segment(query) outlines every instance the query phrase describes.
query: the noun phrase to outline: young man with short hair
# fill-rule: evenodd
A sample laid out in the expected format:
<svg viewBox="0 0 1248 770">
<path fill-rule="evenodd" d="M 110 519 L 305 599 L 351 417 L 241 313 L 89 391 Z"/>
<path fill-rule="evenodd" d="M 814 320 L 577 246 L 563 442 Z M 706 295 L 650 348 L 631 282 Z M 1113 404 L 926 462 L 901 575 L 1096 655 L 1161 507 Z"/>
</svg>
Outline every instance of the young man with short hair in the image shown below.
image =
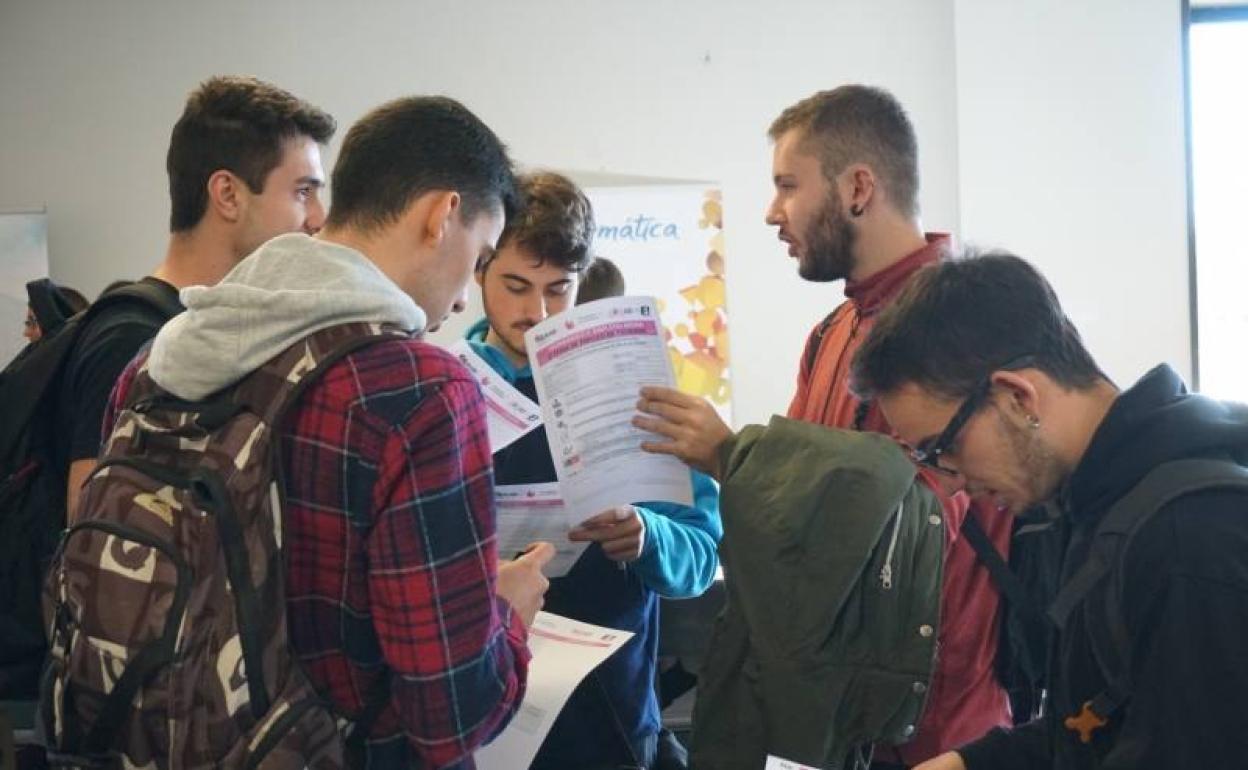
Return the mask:
<svg viewBox="0 0 1248 770">
<path fill-rule="evenodd" d="M 378 692 L 390 693 L 367 739 L 368 768 L 472 768 L 471 754 L 505 726 L 523 697 L 529 657 L 526 628 L 540 607 L 546 583 L 540 568 L 554 554 L 550 544 L 539 544 L 523 558 L 500 564 L 496 554 L 493 479 L 480 389 L 455 358 L 418 337 L 460 308 L 475 264 L 490 257 L 515 199 L 511 161 L 495 134 L 460 103 L 441 97 L 412 97 L 389 102 L 358 120 L 344 140 L 333 175 L 335 199 L 325 227 L 318 235 L 292 234 L 272 239 L 247 257 L 215 287 L 195 287 L 182 293 L 189 309 L 160 331 L 147 358 L 135 360 L 119 383 L 113 409 L 119 408 L 135 375 L 143 366 L 158 386 L 180 398 L 198 401 L 229 386 L 318 330 L 355 322 L 391 325 L 412 333 L 409 339 L 389 339 L 357 349 L 331 365 L 300 397 L 279 433 L 288 621 L 293 650 L 312 682 L 341 715 L 355 717 Z"/>
<path fill-rule="evenodd" d="M 1160 364 L 1128 389 L 1120 391 L 1097 366 L 1051 288 L 1035 268 L 1013 255 L 997 253 L 934 265 L 919 273 L 876 326 L 853 360 L 854 388 L 877 403 L 917 460 L 984 503 L 993 515 L 1005 520 L 1047 500 L 1055 503 L 1071 533 L 1063 560 L 1061 587 L 1049 611 L 1059 626 L 1050 654 L 1052 705 L 1045 717 L 1011 731 L 999 730 L 919 766 L 921 770 L 1091 770 L 1101 768 L 1197 768 L 1241 766 L 1248 751 L 1248 661 L 1240 632 L 1248 628 L 1248 489 L 1248 416 L 1242 407 L 1191 394 L 1172 368 Z"/>
<path fill-rule="evenodd" d="M 716 547 L 721 535 L 716 484 L 702 474 L 694 473 L 695 507 L 662 502 L 641 502 L 604 511 L 576 527 L 568 537 L 591 544 L 566 576 L 553 579 L 545 603 L 549 611 L 590 623 L 632 632 L 634 636 L 580 684 L 558 717 L 531 767 L 535 770 L 650 768 L 655 759 L 660 722 L 655 690 L 659 597 L 683 598 L 701 595 L 714 579 L 718 564 Z M 501 375 L 534 401 L 538 398 L 525 347 L 524 331 L 572 306 L 580 276 L 589 261 L 595 223 L 590 202 L 572 181 L 555 173 L 539 172 L 520 177 L 523 208 L 504 230 L 496 253 L 478 268 L 476 278 L 481 287 L 486 319 L 468 332 L 473 348 Z M 494 455 L 497 484 L 553 483 L 557 478 L 544 428 L 539 428 Z"/>
<path fill-rule="evenodd" d="M 820 282 L 845 281 L 845 300 L 810 332 L 800 361 L 797 387 L 787 417 L 837 428 L 892 432 L 879 409 L 851 393 L 847 376 L 851 358 L 878 317 L 919 269 L 940 260 L 949 247 L 949 236 L 924 232 L 919 220 L 919 179 L 917 137 L 907 112 L 891 93 L 869 86 L 847 85 L 815 94 L 789 107 L 772 123 L 774 197 L 765 214 L 805 280 Z M 910 743 L 876 746 L 874 765 L 882 770 L 912 765 L 1010 720 L 1006 694 L 993 673 L 999 637 L 1000 594 L 960 529 L 967 516 L 976 516 L 999 551 L 1007 550 L 1010 524 L 968 508 L 965 496 L 942 496 L 948 540 L 942 578 L 942 607 L 938 659 L 924 714 Z M 643 400 L 642 409 L 666 418 L 638 423 L 673 440 L 650 448 L 672 453 L 705 470 L 718 461 L 714 450 L 732 433 L 703 401 L 656 388 Z"/>
<path fill-rule="evenodd" d="M 180 288 L 215 284 L 244 257 L 271 237 L 292 232 L 316 233 L 324 222 L 324 209 L 318 195 L 325 184 L 319 149 L 333 137 L 336 125 L 331 115 L 271 84 L 247 77 L 211 77 L 191 93 L 172 132 L 166 160 L 171 204 L 169 241 L 164 259 L 144 282 L 176 304 Z M 84 331 L 68 361 L 57 408 L 58 436 L 52 447 L 54 469 L 63 474 L 67 510 L 71 519 L 82 483 L 94 467 L 101 440 L 100 424 L 112 388 L 125 366 L 166 321 L 152 309 L 134 302 L 104 310 Z"/>
<path fill-rule="evenodd" d="M 582 304 L 604 298 L 624 295 L 626 291 L 626 284 L 624 276 L 617 265 L 607 258 L 599 256 L 593 259 L 585 270 L 577 287 L 576 304 Z"/>
<path fill-rule="evenodd" d="M 27 698 L 37 693 L 46 629 L 38 613 L 39 577 L 55 549 L 57 536 L 73 520 L 81 485 L 95 467 L 101 443 L 101 424 L 112 388 L 128 363 L 172 315 L 180 311 L 179 290 L 190 285 L 215 283 L 254 248 L 273 236 L 294 231 L 316 232 L 325 216 L 318 197 L 323 183 L 319 147 L 332 137 L 336 124 L 328 114 L 273 85 L 249 78 L 215 77 L 206 81 L 189 95 L 170 140 L 167 163 L 172 211 L 169 243 L 162 263 L 134 289 L 142 296 L 120 296 L 97 308 L 80 325 L 37 408 L 41 427 L 29 454 L 36 473 L 27 477 L 28 491 L 21 511 L 8 510 L 9 521 L 32 521 L 24 538 L 32 565 L 8 572 L 3 589 L 16 601 L 3 611 L 12 628 L 0 636 L 0 698 Z"/>
</svg>

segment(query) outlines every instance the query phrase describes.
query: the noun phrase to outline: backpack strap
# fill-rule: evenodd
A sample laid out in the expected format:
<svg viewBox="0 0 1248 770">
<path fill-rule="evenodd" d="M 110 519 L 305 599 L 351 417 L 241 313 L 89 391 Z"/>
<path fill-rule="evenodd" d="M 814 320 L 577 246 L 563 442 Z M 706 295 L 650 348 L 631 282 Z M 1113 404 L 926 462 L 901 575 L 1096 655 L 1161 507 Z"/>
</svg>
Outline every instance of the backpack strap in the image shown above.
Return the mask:
<svg viewBox="0 0 1248 770">
<path fill-rule="evenodd" d="M 1052 621 L 1035 601 L 1022 581 L 1011 569 L 1006 561 L 998 551 L 973 512 L 968 510 L 960 531 L 974 551 L 979 561 L 985 566 L 998 589 L 1012 603 L 1024 609 L 1029 618 L 1046 627 L 1051 625 Z"/>
<path fill-rule="evenodd" d="M 808 374 L 812 372 L 824 339 L 828 330 L 838 315 L 848 303 L 843 303 L 827 315 L 814 329 L 807 342 L 803 355 L 803 367 Z"/>
<path fill-rule="evenodd" d="M 177 296 L 171 296 L 168 291 L 152 283 L 143 281 L 136 281 L 121 285 L 101 295 L 83 313 L 85 319 L 93 318 L 106 308 L 124 304 L 137 304 L 145 306 L 165 321 L 181 313 L 185 310 Z"/>
<path fill-rule="evenodd" d="M 388 672 L 384 671 L 369 693 L 361 710 L 351 722 L 345 741 L 345 749 L 348 760 L 348 766 L 352 768 L 363 768 L 367 766 L 367 739 L 385 707 L 390 702 L 391 690 L 391 679 Z"/>
<path fill-rule="evenodd" d="M 235 400 L 263 419 L 274 433 L 279 430 L 287 414 L 295 405 L 306 389 L 337 361 L 360 349 L 381 341 L 410 339 L 411 335 L 392 326 L 361 322 L 337 325 L 317 331 L 293 345 L 250 375 L 237 386 Z M 272 449 L 277 451 L 277 442 L 273 442 Z"/>
<path fill-rule="evenodd" d="M 998 647 L 997 677 L 1009 694 L 1012 705 L 1030 713 L 1025 715 L 1027 722 L 1042 715 L 1046 706 L 1047 693 L 1042 676 L 1038 685 L 1035 673 L 1027 664 L 1020 664 L 1016 658 L 1021 654 L 1032 660 L 1028 651 L 1021 652 L 1011 647 L 1010 607 L 1017 609 L 1013 617 L 1021 627 L 1021 633 L 1025 639 L 1044 639 L 1046 648 L 1054 630 L 1054 625 L 1042 606 L 1024 582 L 999 552 L 983 528 L 973 511 L 968 510 L 960 530 L 975 553 L 978 561 L 983 564 L 1004 600 L 999 632 L 1001 637 Z M 1017 687 L 1011 680 L 1013 668 L 1023 667 L 1027 677 L 1026 703 L 1015 703 Z M 1007 648 L 1010 654 L 1002 653 Z M 1011 661 L 1007 667 L 1005 660 Z"/>
<path fill-rule="evenodd" d="M 1047 612 L 1059 629 L 1065 629 L 1074 611 L 1082 606 L 1097 663 L 1107 683 L 1105 688 L 1084 705 L 1081 712 L 1066 719 L 1066 727 L 1079 733 L 1084 744 L 1091 742 L 1091 731 L 1102 725 L 1131 698 L 1130 661 L 1131 640 L 1122 605 L 1125 557 L 1133 537 L 1165 507 L 1177 498 L 1197 492 L 1215 489 L 1241 490 L 1248 493 L 1248 469 L 1228 459 L 1190 458 L 1163 463 L 1151 471 L 1107 511 L 1094 531 L 1087 559 L 1061 588 Z M 1107 579 L 1111 581 L 1103 593 L 1104 599 L 1094 609 L 1087 600 L 1091 591 Z"/>
</svg>

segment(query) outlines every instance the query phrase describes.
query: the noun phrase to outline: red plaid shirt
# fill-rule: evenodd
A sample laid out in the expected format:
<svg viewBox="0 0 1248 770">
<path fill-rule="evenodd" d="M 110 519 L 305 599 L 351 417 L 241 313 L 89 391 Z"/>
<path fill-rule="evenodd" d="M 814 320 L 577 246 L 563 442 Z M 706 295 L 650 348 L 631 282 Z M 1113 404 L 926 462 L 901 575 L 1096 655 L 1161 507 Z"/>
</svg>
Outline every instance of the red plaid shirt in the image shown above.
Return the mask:
<svg viewBox="0 0 1248 770">
<path fill-rule="evenodd" d="M 529 657 L 524 623 L 494 591 L 497 562 L 491 460 L 479 387 L 454 357 L 426 343 L 405 340 L 380 342 L 348 355 L 325 372 L 305 393 L 285 424 L 281 438 L 285 506 L 283 522 L 288 618 L 292 644 L 311 680 L 343 713 L 356 714 L 376 688 L 378 675 L 390 675 L 391 698 L 369 738 L 368 767 L 473 768 L 471 753 L 504 727 L 522 699 Z M 141 360 L 134 361 L 118 382 L 105 423 L 106 437 Z"/>
</svg>

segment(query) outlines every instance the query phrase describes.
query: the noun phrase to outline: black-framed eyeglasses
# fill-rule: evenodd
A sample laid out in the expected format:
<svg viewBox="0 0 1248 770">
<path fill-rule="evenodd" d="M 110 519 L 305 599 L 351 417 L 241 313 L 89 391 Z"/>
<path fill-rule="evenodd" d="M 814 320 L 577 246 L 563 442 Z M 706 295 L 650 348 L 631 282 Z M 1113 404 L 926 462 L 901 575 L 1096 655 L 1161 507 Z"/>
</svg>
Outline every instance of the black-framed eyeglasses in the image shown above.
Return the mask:
<svg viewBox="0 0 1248 770">
<path fill-rule="evenodd" d="M 992 387 L 992 373 L 998 371 L 1012 371 L 1028 367 L 1034 363 L 1034 356 L 1026 355 L 1009 360 L 1006 364 L 990 370 L 962 402 L 942 431 L 931 442 L 924 442 L 911 451 L 911 459 L 917 464 L 948 476 L 956 476 L 958 471 L 942 466 L 939 461 L 941 455 L 948 452 L 969 420 L 986 401 Z"/>
</svg>

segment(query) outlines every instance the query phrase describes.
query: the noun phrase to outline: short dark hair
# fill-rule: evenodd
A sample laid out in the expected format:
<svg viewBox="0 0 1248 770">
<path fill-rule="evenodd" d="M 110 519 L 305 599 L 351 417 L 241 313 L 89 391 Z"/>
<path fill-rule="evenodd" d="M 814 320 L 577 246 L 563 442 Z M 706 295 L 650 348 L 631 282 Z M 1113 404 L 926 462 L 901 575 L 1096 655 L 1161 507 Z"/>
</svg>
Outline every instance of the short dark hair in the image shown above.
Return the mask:
<svg viewBox="0 0 1248 770">
<path fill-rule="evenodd" d="M 591 250 L 596 227 L 591 203 L 581 189 L 566 176 L 551 171 L 538 171 L 521 174 L 517 181 L 520 206 L 514 217 L 509 218 L 499 238 L 498 250 L 510 245 L 522 248 L 538 260 L 539 265 L 549 262 L 564 270 L 580 273 L 584 271 L 592 258 Z M 487 261 L 478 268 L 484 270 L 489 266 Z"/>
<path fill-rule="evenodd" d="M 585 270 L 578 284 L 575 304 L 580 304 L 608 297 L 622 296 L 626 290 L 625 280 L 619 268 L 610 260 L 603 257 L 596 257 Z"/>
<path fill-rule="evenodd" d="M 769 128 L 769 136 L 774 142 L 793 130 L 801 131 L 801 147 L 820 159 L 824 175 L 830 182 L 852 163 L 865 163 L 880 177 L 888 198 L 899 211 L 908 216 L 917 216 L 919 182 L 917 141 L 912 123 L 903 107 L 891 93 L 881 88 L 853 84 L 819 92 L 785 109 Z"/>
<path fill-rule="evenodd" d="M 1106 378 L 1084 346 L 1078 332 L 1064 312 L 1052 287 L 1032 265 L 1011 253 L 996 251 L 979 254 L 972 252 L 928 266 L 913 276 L 895 301 L 882 314 L 853 359 L 850 377 L 854 391 L 863 399 L 893 393 L 909 383 L 954 401 L 968 397 L 988 374 L 1024 357 L 1062 386 L 1073 389 L 1086 389 Z"/>
<path fill-rule="evenodd" d="M 447 97 L 424 96 L 399 98 L 370 111 L 347 131 L 332 174 L 332 205 L 326 221 L 329 227 L 350 226 L 370 231 L 394 223 L 416 198 L 431 191 L 455 191 L 461 196 L 460 220 L 470 222 L 481 212 L 500 204 L 508 220 L 517 208 L 515 181 L 512 163 L 502 142 L 480 119 L 460 103 Z"/>
<path fill-rule="evenodd" d="M 196 226 L 204 216 L 208 202 L 207 182 L 219 170 L 227 170 L 241 178 L 253 193 L 263 192 L 266 177 L 281 163 L 284 140 L 305 135 L 320 144 L 327 143 L 337 129 L 334 119 L 327 113 L 275 86 L 250 77 L 212 77 L 189 95 L 183 113 L 173 128 L 166 161 L 171 201 L 170 227 L 172 232 L 184 232 Z"/>
</svg>

